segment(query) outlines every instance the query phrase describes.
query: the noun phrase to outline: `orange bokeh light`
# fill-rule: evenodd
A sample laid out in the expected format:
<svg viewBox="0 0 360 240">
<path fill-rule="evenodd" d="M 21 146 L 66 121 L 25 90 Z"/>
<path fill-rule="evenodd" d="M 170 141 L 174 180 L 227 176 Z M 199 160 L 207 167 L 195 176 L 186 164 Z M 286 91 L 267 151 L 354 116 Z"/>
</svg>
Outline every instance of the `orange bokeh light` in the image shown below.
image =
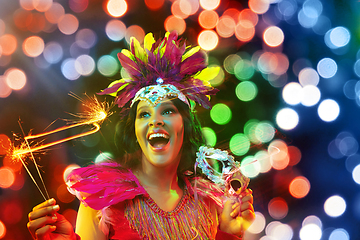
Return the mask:
<svg viewBox="0 0 360 240">
<path fill-rule="evenodd" d="M 300 176 L 292 180 L 289 186 L 289 191 L 292 196 L 296 198 L 303 198 L 309 193 L 310 189 L 310 183 L 307 178 Z"/>
<path fill-rule="evenodd" d="M 32 12 L 24 10 L 24 9 L 19 8 L 14 12 L 13 17 L 15 25 L 21 30 L 28 30 L 28 26 L 30 25 L 33 20 L 33 16 Z"/>
<path fill-rule="evenodd" d="M 284 39 L 284 34 L 282 30 L 279 27 L 275 26 L 270 26 L 265 30 L 263 35 L 263 39 L 266 44 L 271 47 L 277 47 L 283 43 Z"/>
<path fill-rule="evenodd" d="M 216 9 L 219 5 L 220 4 L 220 0 L 200 0 L 199 2 L 201 7 L 207 10 L 212 10 Z"/>
<path fill-rule="evenodd" d="M 271 164 L 274 169 L 279 170 L 285 169 L 288 165 L 290 160 L 289 159 L 287 146 L 285 142 L 281 140 L 276 140 L 272 141 L 268 148 L 270 159 Z"/>
<path fill-rule="evenodd" d="M 164 27 L 166 31 L 171 32 L 175 30 L 180 36 L 183 32 L 184 32 L 186 28 L 186 24 L 184 20 L 184 19 L 172 15 L 168 17 L 167 17 L 165 21 L 164 22 Z"/>
<path fill-rule="evenodd" d="M 17 40 L 14 35 L 9 34 L 5 34 L 5 35 L 0 36 L 0 45 L 2 49 L 2 55 L 10 55 L 14 53 L 17 47 Z"/>
<path fill-rule="evenodd" d="M 25 85 L 27 80 L 25 73 L 21 70 L 16 68 L 11 68 L 7 70 L 6 71 L 4 75 L 6 76 L 6 82 L 9 87 L 14 90 L 18 90 L 22 89 Z"/>
<path fill-rule="evenodd" d="M 249 0 L 248 4 L 250 9 L 254 12 L 258 14 L 263 14 L 267 12 L 270 6 L 270 1 L 268 0 Z"/>
<path fill-rule="evenodd" d="M 40 12 L 44 12 L 48 10 L 52 5 L 53 4 L 53 0 L 35 0 L 37 1 L 33 1 L 34 9 Z"/>
<path fill-rule="evenodd" d="M 74 15 L 70 14 L 65 14 L 59 21 L 58 23 L 58 27 L 61 32 L 66 35 L 70 35 L 74 33 L 78 30 L 79 25 L 79 21 Z"/>
<path fill-rule="evenodd" d="M 216 12 L 212 10 L 204 10 L 199 14 L 198 21 L 199 23 L 201 27 L 202 27 L 205 29 L 211 29 L 215 28 L 219 20 L 219 16 L 218 16 L 217 12 Z"/>
<path fill-rule="evenodd" d="M 14 160 L 10 155 L 9 157 L 8 155 L 4 157 L 3 161 L 3 165 L 10 168 L 15 172 L 17 172 L 21 170 L 22 166 L 22 165 L 21 161 L 14 161 Z"/>
<path fill-rule="evenodd" d="M 221 16 L 218 23 L 216 26 L 216 30 L 219 35 L 220 36 L 224 38 L 228 38 L 232 36 L 234 33 L 236 24 L 233 18 L 229 16 Z"/>
<path fill-rule="evenodd" d="M 29 11 L 34 10 L 35 6 L 34 8 L 34 1 L 32 0 L 20 0 L 19 3 L 20 1 L 20 6 L 24 9 Z"/>
<path fill-rule="evenodd" d="M 217 47 L 219 40 L 219 38 L 215 31 L 211 30 L 203 30 L 198 36 L 198 45 L 203 49 L 207 51 L 209 51 L 214 49 Z"/>
<path fill-rule="evenodd" d="M 68 203 L 72 202 L 75 198 L 75 196 L 70 193 L 67 188 L 67 185 L 65 184 L 61 184 L 58 188 L 56 193 L 59 200 L 60 201 L 64 203 Z"/>
<path fill-rule="evenodd" d="M 60 4 L 55 2 L 56 3 L 53 3 L 51 7 L 45 12 L 45 16 L 46 18 L 50 23 L 57 24 L 61 18 L 65 15 L 65 11 L 64 7 Z"/>
<path fill-rule="evenodd" d="M 286 201 L 282 198 L 280 197 L 276 197 L 271 200 L 268 205 L 268 211 L 271 217 L 278 220 L 283 219 L 288 213 L 288 205 Z"/>
<path fill-rule="evenodd" d="M 127 2 L 124 0 L 109 0 L 107 3 L 106 8 L 109 15 L 113 17 L 119 17 L 123 16 L 126 12 L 128 8 Z"/>
<path fill-rule="evenodd" d="M 24 179 L 25 172 L 19 172 L 19 173 L 15 175 L 15 180 L 14 182 L 10 188 L 11 189 L 16 191 L 22 189 L 25 183 L 25 177 Z"/>
<path fill-rule="evenodd" d="M 15 175 L 12 169 L 11 169 L 7 167 L 1 167 L 0 170 L 0 187 L 3 188 L 9 188 L 14 183 L 15 179 Z"/>
<path fill-rule="evenodd" d="M 229 8 L 225 10 L 222 16 L 228 16 L 233 18 L 236 23 L 237 23 L 239 19 L 240 11 L 237 9 L 233 8 Z"/>
<path fill-rule="evenodd" d="M 289 67 L 289 61 L 288 56 L 282 53 L 278 52 L 279 53 L 276 53 L 272 56 L 276 57 L 277 66 L 274 70 L 273 73 L 277 75 L 281 75 L 286 73 Z"/>
<path fill-rule="evenodd" d="M 145 0 L 145 3 L 148 8 L 152 10 L 159 10 L 164 4 L 165 0 Z"/>
<path fill-rule="evenodd" d="M 295 146 L 289 146 L 288 149 L 288 154 L 290 158 L 289 166 L 293 166 L 299 163 L 301 159 L 302 155 L 300 149 Z"/>
<path fill-rule="evenodd" d="M 4 236 L 5 238 L 6 232 L 6 227 L 2 221 L 0 219 L 0 238 L 1 240 Z"/>
<path fill-rule="evenodd" d="M 243 42 L 247 42 L 251 40 L 255 35 L 255 28 L 252 23 L 251 21 L 246 20 L 242 20 L 236 25 L 235 30 L 235 35 L 238 40 Z"/>
<path fill-rule="evenodd" d="M 180 0 L 174 1 L 171 7 L 171 11 L 173 15 L 179 18 L 186 19 L 191 11 L 191 5 L 189 10 L 189 8 L 181 8 L 181 4 Z M 182 10 L 184 9 L 185 11 Z"/>
<path fill-rule="evenodd" d="M 4 134 L 0 134 L 0 155 L 4 155 L 7 154 L 10 150 L 11 146 L 12 146 L 10 138 L 6 135 Z"/>
<path fill-rule="evenodd" d="M 44 30 L 46 26 L 46 19 L 42 13 L 38 13 L 36 12 L 32 14 L 32 16 L 31 21 L 28 23 L 27 28 L 30 32 L 36 33 L 40 32 Z"/>
<path fill-rule="evenodd" d="M 45 45 L 43 39 L 37 36 L 33 36 L 26 38 L 23 43 L 22 47 L 25 54 L 26 55 L 30 57 L 36 57 L 40 55 L 43 51 L 45 47 Z"/>
<path fill-rule="evenodd" d="M 130 44 L 130 39 L 131 37 L 135 37 L 139 42 L 141 44 L 142 44 L 145 36 L 145 31 L 140 26 L 136 25 L 132 25 L 127 28 L 125 34 L 125 39 L 128 44 Z"/>
<path fill-rule="evenodd" d="M 250 9 L 245 9 L 241 11 L 239 15 L 239 19 L 238 17 L 239 22 L 246 20 L 246 21 L 250 21 L 252 24 L 254 28 L 257 25 L 259 18 L 257 14 L 255 13 Z"/>
<path fill-rule="evenodd" d="M 4 98 L 8 97 L 12 93 L 12 89 L 7 85 L 6 80 L 6 76 L 2 76 L 4 75 L 0 76 L 0 98 Z M 0 152 L 1 150 L 1 145 L 0 147 Z"/>
</svg>

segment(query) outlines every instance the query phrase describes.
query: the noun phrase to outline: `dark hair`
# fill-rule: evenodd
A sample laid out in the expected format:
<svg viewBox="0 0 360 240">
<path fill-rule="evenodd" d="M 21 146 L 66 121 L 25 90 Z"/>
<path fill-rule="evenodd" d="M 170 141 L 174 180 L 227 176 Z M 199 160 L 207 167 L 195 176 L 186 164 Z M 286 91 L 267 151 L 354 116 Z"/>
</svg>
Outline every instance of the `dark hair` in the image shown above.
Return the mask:
<svg viewBox="0 0 360 240">
<path fill-rule="evenodd" d="M 202 133 L 200 123 L 195 113 L 191 111 L 187 104 L 176 98 L 177 99 L 171 100 L 178 110 L 182 117 L 184 122 L 184 133 L 182 149 L 186 149 L 186 151 L 182 151 L 182 156 L 178 168 L 178 176 L 188 170 L 193 172 L 196 159 L 196 153 L 201 145 L 205 145 L 205 140 Z M 118 160 L 122 166 L 132 169 L 139 165 L 141 160 L 141 150 L 139 145 L 136 140 L 135 129 L 135 124 L 136 112 L 139 101 L 137 101 L 130 110 L 128 115 L 122 117 L 116 126 L 115 139 L 115 144 L 119 152 L 119 156 Z"/>
</svg>

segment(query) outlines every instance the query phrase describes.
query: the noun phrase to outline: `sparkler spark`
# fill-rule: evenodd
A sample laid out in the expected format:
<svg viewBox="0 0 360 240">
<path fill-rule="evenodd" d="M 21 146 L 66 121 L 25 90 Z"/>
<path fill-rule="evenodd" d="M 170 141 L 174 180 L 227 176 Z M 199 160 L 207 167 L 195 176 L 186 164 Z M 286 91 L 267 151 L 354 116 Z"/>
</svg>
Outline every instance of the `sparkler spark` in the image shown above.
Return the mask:
<svg viewBox="0 0 360 240">
<path fill-rule="evenodd" d="M 75 114 L 71 114 L 79 119 L 67 122 L 71 122 L 71 124 L 49 131 L 35 135 L 30 134 L 24 137 L 24 142 L 21 143 L 19 147 L 12 146 L 10 156 L 15 161 L 20 161 L 44 198 L 45 200 L 49 199 L 49 195 L 35 159 L 33 153 L 40 151 L 45 149 L 65 142 L 96 133 L 100 130 L 100 124 L 104 122 L 107 117 L 111 115 L 109 111 L 110 107 L 107 103 L 103 102 L 99 102 L 97 98 L 95 97 L 92 98 L 88 97 L 89 101 L 86 101 L 74 94 L 69 94 L 83 103 L 82 104 L 85 110 L 83 113 Z M 39 139 L 47 136 L 53 134 L 73 128 L 87 125 L 92 125 L 93 127 L 88 131 L 78 134 L 62 139 L 52 142 L 44 144 L 39 143 L 30 145 L 29 140 Z M 29 153 L 36 168 L 47 196 L 47 199 L 41 189 L 29 170 L 24 160 Z M 20 124 L 20 126 L 24 136 L 25 134 Z"/>
</svg>

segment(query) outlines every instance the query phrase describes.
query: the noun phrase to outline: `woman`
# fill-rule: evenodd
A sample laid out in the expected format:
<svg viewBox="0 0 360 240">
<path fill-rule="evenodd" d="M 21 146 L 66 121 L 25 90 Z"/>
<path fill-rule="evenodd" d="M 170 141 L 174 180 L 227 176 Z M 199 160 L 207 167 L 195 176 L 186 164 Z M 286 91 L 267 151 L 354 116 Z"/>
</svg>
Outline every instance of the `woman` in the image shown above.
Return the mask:
<svg viewBox="0 0 360 240">
<path fill-rule="evenodd" d="M 109 94 L 117 93 L 116 101 L 122 109 L 122 119 L 118 127 L 119 131 L 117 143 L 123 151 L 120 163 L 110 162 L 78 169 L 70 175 L 68 184 L 81 201 L 77 221 L 75 234 L 70 224 L 58 212 L 59 208 L 53 199 L 36 206 L 30 214 L 28 228 L 34 239 L 110 239 L 239 239 L 254 219 L 253 201 L 250 189 L 243 191 L 239 201 L 223 198 L 225 191 L 215 184 L 197 177 L 191 172 L 195 167 L 196 152 L 203 142 L 200 128 L 189 101 L 195 101 L 206 107 L 210 106 L 206 95 L 217 92 L 206 81 L 212 77 L 215 71 L 206 67 L 203 55 L 199 52 L 199 48 L 194 48 L 185 52 L 185 44 L 181 45 L 175 33 L 167 34 L 163 40 L 156 42 L 150 34 L 145 37 L 144 50 L 134 38 L 131 43 L 131 52 L 123 50 L 119 55 L 122 66 L 129 72 L 130 78 L 117 81 L 102 93 Z"/>
</svg>

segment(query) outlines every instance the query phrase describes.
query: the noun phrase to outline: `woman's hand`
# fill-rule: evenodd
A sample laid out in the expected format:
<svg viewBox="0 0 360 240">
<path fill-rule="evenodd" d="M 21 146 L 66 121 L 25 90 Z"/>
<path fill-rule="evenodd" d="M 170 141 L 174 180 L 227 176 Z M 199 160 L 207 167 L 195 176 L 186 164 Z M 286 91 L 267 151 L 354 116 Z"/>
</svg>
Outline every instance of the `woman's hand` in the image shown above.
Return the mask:
<svg viewBox="0 0 360 240">
<path fill-rule="evenodd" d="M 59 205 L 56 205 L 55 199 L 50 199 L 40 204 L 33 208 L 32 212 L 29 213 L 29 221 L 27 225 L 29 231 L 34 239 L 39 240 L 75 240 L 76 238 L 73 228 L 70 222 L 66 220 L 64 216 L 58 213 L 59 209 Z"/>
<path fill-rule="evenodd" d="M 238 236 L 242 236 L 244 231 L 251 225 L 255 218 L 254 210 L 253 205 L 253 201 L 252 190 L 246 189 L 244 193 L 241 193 L 242 197 L 239 198 L 240 202 L 232 200 L 231 199 L 225 202 L 224 207 L 220 216 L 220 230 Z"/>
</svg>

